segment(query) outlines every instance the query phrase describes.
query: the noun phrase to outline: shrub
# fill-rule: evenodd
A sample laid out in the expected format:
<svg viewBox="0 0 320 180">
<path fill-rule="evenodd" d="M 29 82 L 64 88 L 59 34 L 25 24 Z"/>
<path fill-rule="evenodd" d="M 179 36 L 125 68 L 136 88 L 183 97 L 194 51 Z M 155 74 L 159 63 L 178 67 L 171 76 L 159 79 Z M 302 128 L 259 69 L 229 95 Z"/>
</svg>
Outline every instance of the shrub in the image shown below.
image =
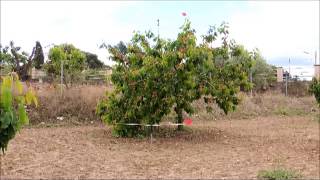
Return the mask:
<svg viewBox="0 0 320 180">
<path fill-rule="evenodd" d="M 296 179 L 301 177 L 301 175 L 293 171 L 282 169 L 275 169 L 273 170 L 269 170 L 271 171 L 266 170 L 262 170 L 258 172 L 258 177 L 259 179 L 274 180 L 285 180 Z"/>
<path fill-rule="evenodd" d="M 253 59 L 254 59 L 253 63 L 253 67 L 251 68 L 253 84 L 253 89 L 259 92 L 260 91 L 264 91 L 268 89 L 276 82 L 276 78 L 274 75 L 274 70 L 272 66 L 268 64 L 264 58 L 262 56 L 260 51 L 255 49 Z"/>
<path fill-rule="evenodd" d="M 312 94 L 314 94 L 315 97 L 317 102 L 319 105 L 320 107 L 320 81 L 318 79 L 314 78 L 312 80 L 312 84 L 311 82 L 310 87 L 309 89 Z"/>
<path fill-rule="evenodd" d="M 17 131 L 19 131 L 22 126 L 29 123 L 29 121 L 25 107 L 26 104 L 29 105 L 33 102 L 37 107 L 37 100 L 34 93 L 31 88 L 24 96 L 23 91 L 23 85 L 19 80 L 18 75 L 14 74 L 10 74 L 12 75 L 3 77 L 1 84 L 0 103 L 0 149 L 4 152 L 7 148 L 9 142 L 15 135 Z"/>
</svg>

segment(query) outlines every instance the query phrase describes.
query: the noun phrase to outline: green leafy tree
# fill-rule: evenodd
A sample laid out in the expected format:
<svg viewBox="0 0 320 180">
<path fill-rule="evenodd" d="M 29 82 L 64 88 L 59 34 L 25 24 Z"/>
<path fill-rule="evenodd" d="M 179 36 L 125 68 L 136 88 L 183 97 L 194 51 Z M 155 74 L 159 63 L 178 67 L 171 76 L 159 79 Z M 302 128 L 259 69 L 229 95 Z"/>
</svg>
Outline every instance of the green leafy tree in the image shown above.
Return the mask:
<svg viewBox="0 0 320 180">
<path fill-rule="evenodd" d="M 127 47 L 123 41 L 120 41 L 116 46 L 116 47 L 122 54 L 126 54 L 128 52 L 128 48 Z"/>
<path fill-rule="evenodd" d="M 317 78 L 313 78 L 309 88 L 310 93 L 314 94 L 314 95 L 319 106 L 320 106 L 320 82 Z"/>
<path fill-rule="evenodd" d="M 265 90 L 269 88 L 270 86 L 271 85 L 276 82 L 276 77 L 274 74 L 275 71 L 273 66 L 268 64 L 267 63 L 265 59 L 262 56 L 259 50 L 255 50 L 253 54 L 253 66 L 251 70 L 252 74 L 252 78 L 255 90 Z"/>
<path fill-rule="evenodd" d="M 19 76 L 20 76 L 22 80 L 28 80 L 29 78 L 29 71 L 32 65 L 32 63 L 31 59 L 33 54 L 28 58 L 28 54 L 25 52 L 20 52 L 21 48 L 16 46 L 15 45 L 13 41 L 10 41 L 10 42 L 9 46 L 7 46 L 3 47 L 1 51 L 2 63 L 7 66 L 13 71 L 17 72 Z"/>
<path fill-rule="evenodd" d="M 100 60 L 99 60 L 97 55 L 89 52 L 82 52 L 85 54 L 86 58 L 86 63 L 88 68 L 93 69 L 100 69 L 104 67 L 104 63 Z"/>
<path fill-rule="evenodd" d="M 43 54 L 41 46 L 39 42 L 36 42 L 36 46 L 34 47 L 30 56 L 29 55 L 28 53 L 24 52 L 25 51 L 21 52 L 20 53 L 21 47 L 15 45 L 13 41 L 10 41 L 10 42 L 9 46 L 5 46 L 5 47 L 0 46 L 0 56 L 1 58 L 0 63 L 4 66 L 8 67 L 9 70 L 10 68 L 10 72 L 12 71 L 17 72 L 22 81 L 29 80 L 30 78 L 30 74 L 31 68 L 33 63 L 41 65 L 41 57 L 42 59 L 43 62 Z M 41 52 L 42 54 L 42 58 L 41 56 Z"/>
<path fill-rule="evenodd" d="M 23 92 L 23 85 L 19 80 L 18 75 L 13 73 L 9 76 L 3 76 L 0 86 L 0 127 L 0 149 L 4 152 L 7 148 L 9 142 L 15 135 L 20 129 L 23 125 L 28 124 L 29 120 L 25 109 L 25 105 L 29 105 L 33 102 L 37 107 L 37 99 L 34 92 L 31 88 L 25 95 Z"/>
<path fill-rule="evenodd" d="M 9 51 L 9 47 L 8 46 L 4 47 L 3 48 L 1 44 L 0 45 L 0 73 L 1 73 L 0 75 L 6 74 L 12 71 L 13 67 L 11 66 L 9 62 L 12 62 L 13 60 L 12 56 Z"/>
<path fill-rule="evenodd" d="M 190 20 L 186 20 L 176 40 L 171 41 L 158 38 L 150 31 L 144 34 L 136 33 L 129 44 L 125 45 L 127 51 L 122 51 L 118 45 L 108 47 L 111 58 L 116 64 L 113 70 L 111 79 L 115 87 L 114 91 L 98 104 L 97 113 L 102 117 L 103 121 L 114 126 L 114 132 L 120 136 L 134 136 L 140 133 L 142 129 L 140 126 L 127 126 L 126 123 L 152 124 L 158 124 L 164 116 L 174 109 L 177 123 L 182 123 L 183 119 L 183 111 L 191 115 L 194 111 L 191 105 L 193 101 L 203 98 L 208 105 L 207 109 L 210 110 L 211 103 L 217 103 L 220 108 L 226 113 L 234 109 L 239 102 L 237 94 L 240 90 L 240 86 L 251 87 L 247 80 L 247 71 L 251 65 L 251 58 L 250 54 L 239 46 L 229 42 L 226 24 L 222 24 L 212 38 L 207 39 L 205 37 L 202 44 L 197 45 L 196 41 L 195 30 L 191 28 Z M 213 48 L 210 45 L 212 41 L 220 37 L 223 43 L 221 47 Z M 178 130 L 182 130 L 182 126 L 178 126 Z"/>
<path fill-rule="evenodd" d="M 61 64 L 63 64 L 63 70 L 65 83 L 67 86 L 67 81 L 71 82 L 75 80 L 76 76 L 85 68 L 86 56 L 83 52 L 78 49 L 71 44 L 60 44 L 62 45 L 55 46 L 49 50 L 49 61 L 45 66 L 45 68 L 48 74 L 50 74 L 54 76 L 60 76 L 61 70 Z"/>
<path fill-rule="evenodd" d="M 42 47 L 39 41 L 36 41 L 35 51 L 34 56 L 32 60 L 36 69 L 40 69 L 44 63 L 44 54 L 42 48 Z"/>
<path fill-rule="evenodd" d="M 9 62 L 12 63 L 13 61 L 13 59 L 9 51 L 9 46 L 3 47 L 0 43 L 0 64 L 8 64 Z"/>
</svg>

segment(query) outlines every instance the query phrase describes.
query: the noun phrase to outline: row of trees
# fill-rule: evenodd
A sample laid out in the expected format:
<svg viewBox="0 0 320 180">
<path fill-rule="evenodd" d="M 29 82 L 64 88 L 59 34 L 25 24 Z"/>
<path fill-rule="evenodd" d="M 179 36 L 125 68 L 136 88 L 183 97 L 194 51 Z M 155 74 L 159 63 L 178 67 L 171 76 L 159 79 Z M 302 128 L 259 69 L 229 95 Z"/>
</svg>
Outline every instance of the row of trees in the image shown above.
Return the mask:
<svg viewBox="0 0 320 180">
<path fill-rule="evenodd" d="M 49 61 L 45 63 L 44 60 L 44 55 L 41 44 L 37 40 L 36 44 L 31 53 L 31 55 L 25 52 L 21 52 L 21 47 L 15 45 L 12 40 L 9 45 L 4 47 L 0 46 L 0 65 L 2 65 L 1 69 L 5 67 L 11 71 L 17 72 L 20 78 L 24 81 L 30 79 L 30 72 L 32 67 L 39 69 L 43 68 L 50 75 L 56 76 L 60 74 L 61 65 L 61 61 L 63 61 L 66 76 L 70 76 L 72 78 L 78 73 L 85 69 L 100 69 L 106 66 L 99 60 L 96 54 L 91 53 L 82 51 L 71 44 L 63 44 L 52 47 L 49 51 L 48 57 Z"/>
<path fill-rule="evenodd" d="M 32 51 L 31 55 L 25 52 L 20 52 L 21 47 L 15 45 L 12 40 L 9 45 L 4 47 L 0 46 L 0 63 L 6 66 L 8 70 L 17 72 L 23 81 L 29 79 L 30 71 L 32 67 L 39 69 L 43 68 L 49 75 L 56 76 L 60 75 L 61 65 L 61 61 L 63 61 L 66 79 L 71 79 L 71 82 L 82 71 L 87 68 L 92 69 L 100 69 L 106 66 L 99 60 L 96 54 L 82 51 L 71 44 L 64 44 L 56 46 L 50 49 L 48 57 L 49 61 L 44 64 L 44 55 L 41 44 L 37 41 L 35 46 Z M 266 90 L 276 81 L 276 77 L 274 75 L 275 67 L 267 64 L 265 59 L 261 55 L 258 49 L 253 52 L 253 64 L 251 70 L 254 90 Z M 122 41 L 115 46 L 121 53 L 126 54 L 128 50 L 124 42 Z M 206 40 L 210 40 L 212 35 L 209 35 Z M 213 33 L 211 29 L 209 33 Z M 103 47 L 108 47 L 104 45 Z"/>
</svg>

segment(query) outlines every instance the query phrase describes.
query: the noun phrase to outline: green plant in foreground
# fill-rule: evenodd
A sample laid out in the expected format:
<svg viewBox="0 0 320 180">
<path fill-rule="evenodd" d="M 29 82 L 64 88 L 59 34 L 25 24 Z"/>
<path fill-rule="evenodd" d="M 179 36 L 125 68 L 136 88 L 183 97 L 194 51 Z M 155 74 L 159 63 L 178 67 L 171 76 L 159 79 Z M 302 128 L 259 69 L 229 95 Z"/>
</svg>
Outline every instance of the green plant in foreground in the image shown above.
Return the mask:
<svg viewBox="0 0 320 180">
<path fill-rule="evenodd" d="M 309 90 L 313 95 L 314 93 L 314 95 L 319 106 L 320 106 L 320 81 L 318 79 L 314 78 L 313 77 L 312 82 L 310 85 Z"/>
<path fill-rule="evenodd" d="M 320 107 L 320 82 L 317 78 L 313 78 L 312 81 L 311 85 L 310 83 L 309 92 L 312 92 L 310 93 L 314 94 L 315 97 L 318 104 L 318 107 Z M 318 116 L 318 122 L 320 122 L 320 116 Z"/>
<path fill-rule="evenodd" d="M 4 154 L 7 149 L 8 143 L 15 135 L 17 131 L 19 131 L 22 126 L 29 123 L 29 121 L 25 107 L 25 105 L 29 105 L 33 102 L 37 107 L 38 102 L 34 92 L 32 90 L 28 90 L 25 95 L 23 92 L 23 86 L 19 79 L 18 75 L 12 73 L 11 75 L 3 77 L 0 86 L 0 144 L 0 148 Z"/>
<path fill-rule="evenodd" d="M 301 178 L 301 175 L 293 171 L 284 169 L 275 169 L 273 170 L 262 170 L 258 172 L 258 177 L 259 179 L 274 180 L 287 180 Z"/>
</svg>

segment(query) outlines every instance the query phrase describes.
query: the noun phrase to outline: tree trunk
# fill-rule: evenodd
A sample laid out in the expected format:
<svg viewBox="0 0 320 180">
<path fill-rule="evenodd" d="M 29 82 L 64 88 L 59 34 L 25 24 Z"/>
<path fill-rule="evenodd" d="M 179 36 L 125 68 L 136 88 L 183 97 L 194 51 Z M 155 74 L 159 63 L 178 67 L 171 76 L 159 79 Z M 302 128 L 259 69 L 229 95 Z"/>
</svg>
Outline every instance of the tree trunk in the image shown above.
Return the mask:
<svg viewBox="0 0 320 180">
<path fill-rule="evenodd" d="M 21 66 L 20 65 L 20 60 L 16 53 L 14 54 L 15 58 L 16 65 L 15 69 L 19 76 L 22 81 L 26 81 L 30 80 L 29 70 L 32 68 L 32 59 L 34 55 L 35 51 L 35 47 L 34 47 L 31 54 L 27 60 L 27 62 Z"/>
<path fill-rule="evenodd" d="M 177 107 L 175 109 L 176 115 L 177 113 L 176 122 L 179 124 L 177 128 L 178 132 L 179 131 L 183 130 L 183 125 L 180 125 L 181 124 L 183 120 L 182 109 L 183 108 Z"/>
<path fill-rule="evenodd" d="M 63 82 L 65 85 L 67 90 L 68 88 L 69 90 L 68 81 L 67 83 L 66 78 L 63 78 Z M 62 87 L 62 84 L 61 85 Z"/>
<path fill-rule="evenodd" d="M 29 69 L 30 71 L 32 64 L 30 60 L 28 63 L 23 65 L 24 66 L 21 66 L 17 73 L 18 73 L 22 81 L 26 81 L 30 80 L 31 76 L 29 74 Z"/>
</svg>

